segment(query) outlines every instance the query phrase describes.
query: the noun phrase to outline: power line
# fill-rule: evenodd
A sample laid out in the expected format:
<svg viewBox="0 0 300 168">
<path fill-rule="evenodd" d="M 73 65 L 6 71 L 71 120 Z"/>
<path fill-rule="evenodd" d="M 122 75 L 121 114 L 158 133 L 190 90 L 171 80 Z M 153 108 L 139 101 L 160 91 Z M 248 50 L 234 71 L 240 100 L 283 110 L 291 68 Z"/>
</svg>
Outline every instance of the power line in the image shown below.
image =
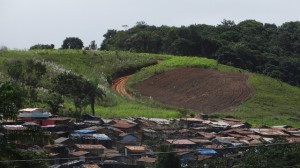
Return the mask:
<svg viewBox="0 0 300 168">
<path fill-rule="evenodd" d="M 264 146 L 266 147 L 280 145 L 287 145 L 296 144 L 300 144 L 300 142 L 295 142 L 291 143 L 280 143 L 266 144 L 260 145 L 242 146 L 233 147 L 215 148 L 208 148 L 206 149 L 223 150 L 228 149 L 247 148 L 260 147 Z M 66 160 L 71 160 L 82 159 L 81 157 L 70 157 L 68 158 L 62 158 L 44 159 L 40 159 L 16 160 L 1 160 L 0 163 L 18 162 L 22 162 L 41 161 L 47 161 Z M 164 154 L 177 153 L 194 152 L 198 152 L 197 148 L 192 150 L 175 151 L 161 152 L 154 152 L 148 153 L 134 154 L 120 155 L 123 156 L 135 156 L 154 155 Z M 84 159 L 94 159 L 101 158 L 105 157 L 105 155 L 103 156 L 93 156 L 85 157 Z M 201 148 L 204 149 L 206 148 Z"/>
</svg>

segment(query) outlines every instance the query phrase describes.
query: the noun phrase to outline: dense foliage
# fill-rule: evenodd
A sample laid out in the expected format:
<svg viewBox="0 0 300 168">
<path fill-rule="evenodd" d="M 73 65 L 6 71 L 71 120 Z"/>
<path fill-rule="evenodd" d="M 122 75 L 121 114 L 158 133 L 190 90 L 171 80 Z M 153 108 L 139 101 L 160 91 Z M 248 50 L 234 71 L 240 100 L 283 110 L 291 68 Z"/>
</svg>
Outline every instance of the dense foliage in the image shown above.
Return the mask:
<svg viewBox="0 0 300 168">
<path fill-rule="evenodd" d="M 77 37 L 67 37 L 63 42 L 62 47 L 61 45 L 61 49 L 82 49 L 84 47 L 83 44 L 82 40 Z"/>
<path fill-rule="evenodd" d="M 37 44 L 35 45 L 30 47 L 30 50 L 34 50 L 49 49 L 54 49 L 55 45 L 54 47 L 54 44 L 49 45 L 47 44 Z"/>
<path fill-rule="evenodd" d="M 225 20 L 219 25 L 213 26 L 202 24 L 197 24 L 188 26 L 176 27 L 161 26 L 159 27 L 146 25 L 144 22 L 139 22 L 133 27 L 125 31 L 108 30 L 104 37 L 105 38 L 101 46 L 101 50 L 125 50 L 137 52 L 160 53 L 165 53 L 177 55 L 196 56 L 202 56 L 215 59 L 220 63 L 230 65 L 244 69 L 265 74 L 272 77 L 280 79 L 293 85 L 300 86 L 300 22 L 289 22 L 285 23 L 280 26 L 273 24 L 266 23 L 264 24 L 254 20 L 246 20 L 236 24 L 233 21 Z"/>
<path fill-rule="evenodd" d="M 12 84 L 8 82 L 6 82 L 1 84 L 0 85 L 0 114 L 3 119 L 15 119 L 17 115 L 17 111 L 22 105 L 22 99 L 21 94 L 18 88 Z"/>
<path fill-rule="evenodd" d="M 88 103 L 90 104 L 91 108 L 92 114 L 95 115 L 95 111 L 94 107 L 95 105 L 96 99 L 98 96 L 101 100 L 105 94 L 99 87 L 98 89 L 97 83 L 93 83 L 82 77 L 72 73 L 61 73 L 54 78 L 52 82 L 53 82 L 53 91 L 54 91 L 63 95 L 72 97 L 76 111 L 80 112 L 81 113 L 83 107 Z"/>
<path fill-rule="evenodd" d="M 172 152 L 172 148 L 169 146 L 165 145 L 161 145 L 159 150 L 160 152 L 154 166 L 156 168 L 181 168 L 181 165 L 179 157 L 177 156 L 175 152 Z"/>
<path fill-rule="evenodd" d="M 49 144 L 54 142 L 50 135 L 46 135 L 39 127 L 34 129 L 30 128 L 23 131 L 19 131 L 7 133 L 0 137 L 0 161 L 1 159 L 0 166 L 1 168 L 22 167 L 28 167 L 35 168 L 44 167 L 48 167 L 47 161 L 42 159 L 49 159 L 46 153 L 38 147 L 35 146 L 39 145 L 41 146 Z M 32 147 L 30 150 L 26 150 L 25 146 Z M 26 161 L 19 161 L 21 160 L 28 160 Z"/>
</svg>

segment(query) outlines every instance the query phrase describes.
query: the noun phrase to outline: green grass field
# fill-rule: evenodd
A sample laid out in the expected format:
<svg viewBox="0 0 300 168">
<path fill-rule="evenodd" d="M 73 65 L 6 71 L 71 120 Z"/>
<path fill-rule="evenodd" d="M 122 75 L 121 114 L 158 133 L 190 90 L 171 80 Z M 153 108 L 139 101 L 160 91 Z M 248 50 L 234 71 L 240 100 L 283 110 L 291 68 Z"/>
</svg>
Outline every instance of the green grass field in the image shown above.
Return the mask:
<svg viewBox="0 0 300 168">
<path fill-rule="evenodd" d="M 143 68 L 128 80 L 127 87 L 130 91 L 135 92 L 130 88 L 133 84 L 165 71 L 179 67 L 193 67 L 212 68 L 227 72 L 237 72 L 241 71 L 249 75 L 249 82 L 256 90 L 256 94 L 249 100 L 243 103 L 231 111 L 213 114 L 214 117 L 233 116 L 245 120 L 254 125 L 290 125 L 296 127 L 300 127 L 300 88 L 291 86 L 275 79 L 261 75 L 251 73 L 231 67 L 219 64 L 214 60 L 196 57 L 180 57 L 167 55 L 141 54 L 125 52 L 107 51 L 98 51 L 94 53 L 90 53 L 90 51 L 68 50 L 41 50 L 37 51 L 6 51 L 0 53 L 0 77 L 1 81 L 8 80 L 2 63 L 10 59 L 27 59 L 31 58 L 40 61 L 45 62 L 49 71 L 47 78 L 43 79 L 43 85 L 47 90 L 47 80 L 53 75 L 62 71 L 69 70 L 81 75 L 89 79 L 98 81 L 101 85 L 107 95 L 105 99 L 96 106 L 96 113 L 104 118 L 137 116 L 150 117 L 174 118 L 180 116 L 180 111 L 146 98 L 142 99 L 130 99 L 121 96 L 110 89 L 107 80 L 127 72 L 134 69 L 152 64 L 158 60 L 164 60 L 159 64 L 150 66 Z M 67 98 L 64 105 L 66 110 L 74 108 L 72 102 Z M 41 101 L 38 105 L 45 106 Z M 84 111 L 89 112 L 89 106 Z"/>
</svg>

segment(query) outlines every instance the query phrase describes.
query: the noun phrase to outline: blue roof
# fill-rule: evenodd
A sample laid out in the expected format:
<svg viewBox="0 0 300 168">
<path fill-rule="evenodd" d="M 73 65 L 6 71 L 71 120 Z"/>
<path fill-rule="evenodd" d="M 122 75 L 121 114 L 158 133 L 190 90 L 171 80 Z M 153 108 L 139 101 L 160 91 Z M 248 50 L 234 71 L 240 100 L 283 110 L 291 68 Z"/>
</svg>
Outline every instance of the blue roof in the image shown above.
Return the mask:
<svg viewBox="0 0 300 168">
<path fill-rule="evenodd" d="M 109 140 L 110 141 L 111 140 L 107 135 L 103 134 L 80 134 L 76 133 L 78 134 L 71 134 L 72 137 L 88 137 L 93 138 L 99 140 Z"/>
<path fill-rule="evenodd" d="M 81 130 L 75 130 L 74 133 L 77 134 L 89 134 L 96 133 L 96 131 L 94 130 L 83 129 Z"/>
<path fill-rule="evenodd" d="M 20 113 L 18 116 L 21 118 L 49 118 L 49 114 L 45 113 L 37 112 L 34 112 L 30 113 Z"/>
<path fill-rule="evenodd" d="M 197 149 L 197 153 L 201 155 L 213 155 L 218 153 L 213 149 Z"/>
</svg>

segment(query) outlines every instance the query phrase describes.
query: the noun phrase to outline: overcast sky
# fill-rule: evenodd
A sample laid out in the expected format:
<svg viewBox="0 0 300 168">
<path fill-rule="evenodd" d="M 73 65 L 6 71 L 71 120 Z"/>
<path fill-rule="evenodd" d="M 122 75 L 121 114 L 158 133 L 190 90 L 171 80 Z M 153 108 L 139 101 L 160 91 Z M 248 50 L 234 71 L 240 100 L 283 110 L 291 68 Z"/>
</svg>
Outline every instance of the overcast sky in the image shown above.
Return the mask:
<svg viewBox="0 0 300 168">
<path fill-rule="evenodd" d="M 99 47 L 103 39 L 103 35 L 109 29 L 115 29 L 119 30 L 124 29 L 122 25 L 134 26 L 137 21 L 144 21 L 149 25 L 162 26 L 160 25 L 177 26 L 195 24 L 204 24 L 215 25 L 220 24 L 223 19 L 233 20 L 236 23 L 248 19 L 253 19 L 265 23 L 274 23 L 278 25 L 288 21 L 300 21 L 300 0 L 0 0 L 0 46 L 4 45 L 10 48 L 26 49 L 35 44 L 54 44 L 56 48 L 60 48 L 65 37 L 79 37 L 83 41 L 85 46 L 89 45 L 90 41 L 95 40 Z"/>
</svg>

